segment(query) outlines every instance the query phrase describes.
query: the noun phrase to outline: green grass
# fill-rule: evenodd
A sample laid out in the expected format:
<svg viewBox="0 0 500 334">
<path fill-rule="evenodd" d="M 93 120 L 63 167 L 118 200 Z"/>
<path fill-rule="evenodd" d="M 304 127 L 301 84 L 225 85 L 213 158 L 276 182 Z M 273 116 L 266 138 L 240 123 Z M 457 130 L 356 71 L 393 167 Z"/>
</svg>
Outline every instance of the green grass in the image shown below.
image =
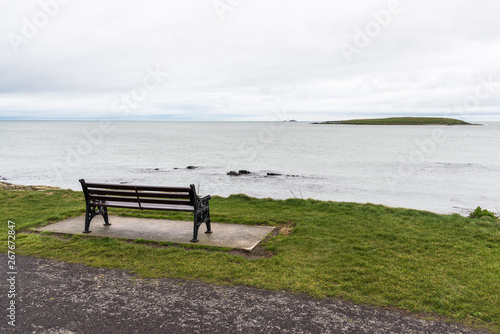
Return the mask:
<svg viewBox="0 0 500 334">
<path fill-rule="evenodd" d="M 391 117 L 393 118 L 373 119 L 359 119 L 339 121 L 328 121 L 314 124 L 343 124 L 366 125 L 470 125 L 472 124 L 460 120 L 448 118 L 424 117 Z"/>
<path fill-rule="evenodd" d="M 7 220 L 16 222 L 17 238 L 16 253 L 96 266 L 127 269 L 144 277 L 169 277 L 195 279 L 221 284 L 236 284 L 308 294 L 317 298 L 332 297 L 384 307 L 395 307 L 417 313 L 423 312 L 445 317 L 468 324 L 478 323 L 500 334 L 500 221 L 489 218 L 472 219 L 455 215 L 440 215 L 423 211 L 392 208 L 377 205 L 294 199 L 285 200 L 257 199 L 241 195 L 235 195 L 225 198 L 215 196 L 210 202 L 212 221 L 219 222 L 280 226 L 294 224 L 293 233 L 270 238 L 263 247 L 275 255 L 268 258 L 250 259 L 221 250 L 192 246 L 153 245 L 140 240 L 131 243 L 123 240 L 85 236 L 62 237 L 55 235 L 28 233 L 30 228 L 84 213 L 83 195 L 79 192 L 61 191 L 0 191 L 1 242 L 6 246 Z M 146 217 L 163 217 L 191 220 L 190 214 L 167 214 L 155 212 L 121 211 L 110 209 L 111 214 L 129 214 Z"/>
</svg>

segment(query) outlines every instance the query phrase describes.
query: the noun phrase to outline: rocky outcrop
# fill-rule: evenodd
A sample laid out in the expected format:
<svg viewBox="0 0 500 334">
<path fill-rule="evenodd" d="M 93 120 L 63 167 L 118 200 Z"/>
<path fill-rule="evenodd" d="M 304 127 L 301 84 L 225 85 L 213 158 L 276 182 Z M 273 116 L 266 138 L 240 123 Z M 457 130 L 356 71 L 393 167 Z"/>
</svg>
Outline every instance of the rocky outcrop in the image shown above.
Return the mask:
<svg viewBox="0 0 500 334">
<path fill-rule="evenodd" d="M 35 185 L 21 185 L 13 184 L 5 182 L 0 182 L 0 189 L 5 190 L 27 190 L 36 191 L 51 190 L 55 190 L 60 189 L 62 188 L 49 186 Z"/>
<path fill-rule="evenodd" d="M 254 174 L 253 172 L 246 170 L 241 170 L 237 171 L 230 171 L 226 173 L 227 175 L 232 176 L 240 176 L 245 175 Z M 299 175 L 284 174 L 271 172 L 268 172 L 264 175 L 262 176 L 267 177 L 276 177 L 280 176 L 291 177 L 299 177 Z M 258 173 L 254 175 L 261 176 L 263 175 Z"/>
<path fill-rule="evenodd" d="M 238 170 L 240 171 L 235 172 L 237 171 L 231 171 L 227 173 L 227 175 L 232 176 L 236 176 L 252 174 L 253 173 L 247 170 Z"/>
<path fill-rule="evenodd" d="M 284 174 L 269 172 L 267 172 L 266 176 L 283 176 L 283 175 Z M 291 174 L 288 174 L 284 175 L 284 176 L 289 177 L 297 177 L 300 175 Z"/>
</svg>

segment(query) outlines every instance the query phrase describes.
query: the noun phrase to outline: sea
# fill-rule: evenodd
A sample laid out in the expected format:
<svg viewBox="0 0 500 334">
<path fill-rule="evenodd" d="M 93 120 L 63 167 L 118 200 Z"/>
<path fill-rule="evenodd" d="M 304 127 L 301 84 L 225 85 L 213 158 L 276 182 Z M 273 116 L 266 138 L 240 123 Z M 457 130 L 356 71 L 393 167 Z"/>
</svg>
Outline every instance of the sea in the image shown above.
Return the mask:
<svg viewBox="0 0 500 334">
<path fill-rule="evenodd" d="M 91 182 L 176 186 L 195 185 L 200 195 L 218 195 L 245 194 L 252 197 L 281 199 L 296 198 L 380 204 L 395 207 L 419 209 L 440 213 L 457 213 L 465 215 L 478 206 L 496 212 L 500 209 L 500 122 L 488 122 L 472 126 L 437 126 L 329 125 L 304 122 L 133 122 L 103 120 L 99 121 L 0 121 L 0 181 L 28 185 L 45 185 L 81 190 L 79 178 Z"/>
</svg>

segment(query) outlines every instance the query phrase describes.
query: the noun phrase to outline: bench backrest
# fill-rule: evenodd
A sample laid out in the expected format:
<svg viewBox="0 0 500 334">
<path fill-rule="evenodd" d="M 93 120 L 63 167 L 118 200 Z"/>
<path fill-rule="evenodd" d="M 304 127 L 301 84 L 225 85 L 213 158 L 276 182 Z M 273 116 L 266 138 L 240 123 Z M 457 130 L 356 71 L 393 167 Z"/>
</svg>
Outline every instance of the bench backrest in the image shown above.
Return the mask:
<svg viewBox="0 0 500 334">
<path fill-rule="evenodd" d="M 129 202 L 142 203 L 165 204 L 191 206 L 195 207 L 197 197 L 194 185 L 190 185 L 190 187 L 169 187 L 149 186 L 137 185 L 115 184 L 87 183 L 82 179 L 80 179 L 86 200 L 93 202 L 98 201 L 121 202 Z"/>
</svg>

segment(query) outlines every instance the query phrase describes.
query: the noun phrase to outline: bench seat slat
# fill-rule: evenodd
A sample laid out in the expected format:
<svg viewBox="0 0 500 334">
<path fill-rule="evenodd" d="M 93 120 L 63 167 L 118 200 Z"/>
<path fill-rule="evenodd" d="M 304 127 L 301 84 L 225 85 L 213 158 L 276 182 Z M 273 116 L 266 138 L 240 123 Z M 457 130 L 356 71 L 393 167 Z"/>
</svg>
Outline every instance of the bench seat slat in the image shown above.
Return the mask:
<svg viewBox="0 0 500 334">
<path fill-rule="evenodd" d="M 138 185 L 116 184 L 108 184 L 90 183 L 85 183 L 88 188 L 112 189 L 137 190 L 161 191 L 168 192 L 185 192 L 189 193 L 191 189 L 187 187 L 164 187 L 150 186 Z"/>
<path fill-rule="evenodd" d="M 111 207 L 120 208 L 139 209 L 154 210 L 173 211 L 186 212 L 193 212 L 194 208 L 192 206 L 182 205 L 173 205 L 161 204 L 145 203 L 141 203 L 140 208 L 138 203 L 131 203 L 119 202 L 107 201 L 99 204 L 99 206 Z"/>
</svg>

